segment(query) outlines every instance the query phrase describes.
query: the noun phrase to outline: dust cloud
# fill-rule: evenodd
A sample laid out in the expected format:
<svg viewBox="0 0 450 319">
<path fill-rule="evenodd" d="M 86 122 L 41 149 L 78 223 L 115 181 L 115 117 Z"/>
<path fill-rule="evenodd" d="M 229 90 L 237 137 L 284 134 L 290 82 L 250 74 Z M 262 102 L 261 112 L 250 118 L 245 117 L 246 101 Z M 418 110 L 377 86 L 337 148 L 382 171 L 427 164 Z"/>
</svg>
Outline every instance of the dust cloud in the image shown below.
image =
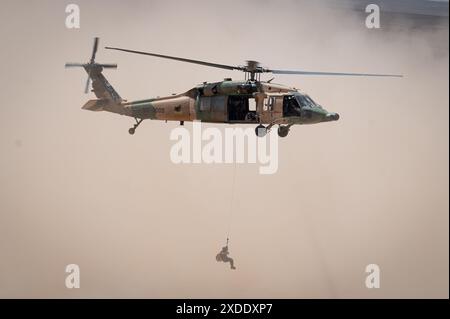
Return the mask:
<svg viewBox="0 0 450 319">
<path fill-rule="evenodd" d="M 364 14 L 338 8 L 326 1 L 77 1 L 81 10 L 81 29 L 65 29 L 64 1 L 3 1 L 0 16 L 1 59 L 0 72 L 0 145 L 2 153 L 0 160 L 0 297 L 61 298 L 95 297 L 180 298 L 448 298 L 448 222 L 448 19 L 432 28 L 411 28 L 408 18 L 396 17 L 387 28 L 382 11 L 380 31 L 365 29 Z M 341 115 L 339 122 L 293 127 L 287 139 L 280 140 L 279 171 L 271 176 L 258 175 L 257 165 L 237 164 L 235 186 L 232 190 L 233 165 L 175 165 L 170 162 L 170 130 L 179 124 L 145 121 L 134 136 L 127 135 L 132 119 L 113 114 L 88 112 L 79 108 L 91 97 L 83 94 L 86 75 L 81 69 L 64 70 L 64 63 L 88 61 L 94 36 L 100 36 L 101 46 L 96 61 L 119 64 L 119 69 L 104 73 L 122 97 L 130 100 L 182 92 L 204 81 L 218 81 L 226 77 L 243 78 L 243 74 L 103 50 L 105 44 L 228 64 L 242 64 L 249 59 L 259 60 L 264 67 L 326 71 L 398 73 L 406 75 L 401 79 L 277 76 L 274 81 L 299 88 L 326 108 Z M 230 255 L 236 260 L 236 272 L 214 259 L 225 241 L 229 224 L 231 228 Z M 81 289 L 65 289 L 66 264 L 77 263 L 81 269 Z M 381 289 L 365 288 L 365 266 L 374 263 L 381 267 Z"/>
</svg>

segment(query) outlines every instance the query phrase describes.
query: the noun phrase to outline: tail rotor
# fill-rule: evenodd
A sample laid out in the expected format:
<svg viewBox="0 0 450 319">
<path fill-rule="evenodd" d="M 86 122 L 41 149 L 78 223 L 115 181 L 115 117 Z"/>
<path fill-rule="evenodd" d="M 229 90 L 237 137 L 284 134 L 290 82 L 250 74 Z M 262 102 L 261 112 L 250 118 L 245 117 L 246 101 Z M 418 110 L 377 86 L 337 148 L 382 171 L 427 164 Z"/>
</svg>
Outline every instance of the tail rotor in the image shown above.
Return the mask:
<svg viewBox="0 0 450 319">
<path fill-rule="evenodd" d="M 90 63 L 93 64 L 95 63 L 95 59 L 98 48 L 99 38 L 97 37 L 95 37 L 94 40 L 93 52 L 92 53 Z"/>
<path fill-rule="evenodd" d="M 91 85 L 91 75 L 93 71 L 98 72 L 100 72 L 105 68 L 117 69 L 117 64 L 100 64 L 95 62 L 96 55 L 98 48 L 99 40 L 98 36 L 94 38 L 94 43 L 91 58 L 89 62 L 84 64 L 82 63 L 66 63 L 65 66 L 67 68 L 79 67 L 83 67 L 86 71 L 88 74 L 88 76 L 85 87 L 85 93 L 87 94 Z"/>
</svg>

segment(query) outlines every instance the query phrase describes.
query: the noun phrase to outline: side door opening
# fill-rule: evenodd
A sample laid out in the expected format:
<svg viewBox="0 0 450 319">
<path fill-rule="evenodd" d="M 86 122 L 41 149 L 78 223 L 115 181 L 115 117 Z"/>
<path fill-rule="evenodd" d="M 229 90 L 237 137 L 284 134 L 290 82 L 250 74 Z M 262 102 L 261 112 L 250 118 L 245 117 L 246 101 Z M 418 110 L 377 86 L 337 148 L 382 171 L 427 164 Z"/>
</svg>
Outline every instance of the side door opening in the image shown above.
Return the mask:
<svg viewBox="0 0 450 319">
<path fill-rule="evenodd" d="M 238 95 L 228 95 L 228 101 L 227 105 L 228 109 L 228 120 L 231 122 L 236 122 L 253 123 L 257 122 L 256 101 L 252 96 Z"/>
</svg>

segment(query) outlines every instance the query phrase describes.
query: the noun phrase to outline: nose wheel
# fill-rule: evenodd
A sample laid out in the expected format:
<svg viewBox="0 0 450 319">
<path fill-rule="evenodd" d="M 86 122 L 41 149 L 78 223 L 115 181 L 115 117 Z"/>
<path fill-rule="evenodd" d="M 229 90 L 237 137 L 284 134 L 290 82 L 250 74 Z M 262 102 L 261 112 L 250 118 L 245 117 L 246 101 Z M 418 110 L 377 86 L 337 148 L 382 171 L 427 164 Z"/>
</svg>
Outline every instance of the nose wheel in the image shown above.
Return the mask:
<svg viewBox="0 0 450 319">
<path fill-rule="evenodd" d="M 280 138 L 281 137 L 286 137 L 288 135 L 290 128 L 288 125 L 284 126 L 281 126 L 281 124 L 278 128 L 277 132 Z"/>
<path fill-rule="evenodd" d="M 139 119 L 135 118 L 136 122 L 137 123 L 133 125 L 133 127 L 128 130 L 129 134 L 131 135 L 135 134 L 135 132 L 137 128 L 141 123 L 143 120 L 144 119 Z"/>
</svg>

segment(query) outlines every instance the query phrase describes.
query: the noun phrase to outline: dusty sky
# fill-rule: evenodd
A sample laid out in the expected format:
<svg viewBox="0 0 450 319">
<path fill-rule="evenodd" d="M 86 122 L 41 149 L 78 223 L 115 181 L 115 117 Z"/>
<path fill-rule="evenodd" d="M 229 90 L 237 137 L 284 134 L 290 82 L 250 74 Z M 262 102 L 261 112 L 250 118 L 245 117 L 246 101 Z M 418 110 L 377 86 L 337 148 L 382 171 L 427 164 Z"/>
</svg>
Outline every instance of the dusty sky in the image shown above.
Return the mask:
<svg viewBox="0 0 450 319">
<path fill-rule="evenodd" d="M 448 25 L 430 30 L 408 30 L 409 21 L 398 21 L 391 30 L 367 30 L 359 14 L 330 10 L 317 2 L 229 1 L 76 1 L 81 7 L 81 30 L 66 30 L 64 8 L 70 1 L 2 1 L 0 67 L 0 297 L 30 297 L 247 298 L 341 298 L 448 297 L 449 244 L 448 157 Z M 231 225 L 231 256 L 235 258 L 238 269 L 231 272 L 225 264 L 215 262 L 215 255 L 225 240 L 230 217 L 233 165 L 174 165 L 169 158 L 169 132 L 177 123 L 144 122 L 132 138 L 127 132 L 133 120 L 113 114 L 89 112 L 79 109 L 91 97 L 82 93 L 86 76 L 82 70 L 64 70 L 63 63 L 88 61 L 94 36 L 100 36 L 102 45 L 119 46 L 230 64 L 241 64 L 248 59 L 256 59 L 266 67 L 332 71 L 398 73 L 407 75 L 402 79 L 347 78 L 279 76 L 273 81 L 301 88 L 330 111 L 340 112 L 341 121 L 293 128 L 288 138 L 280 141 L 280 165 L 276 175 L 260 176 L 256 165 L 237 165 Z M 119 69 L 105 74 L 123 98 L 135 99 L 182 92 L 203 81 L 216 81 L 226 77 L 240 78 L 242 74 L 99 49 L 98 62 L 118 62 Z M 81 289 L 65 289 L 65 265 L 73 263 L 81 266 Z M 365 265 L 373 263 L 381 266 L 381 289 L 365 288 Z"/>
</svg>

